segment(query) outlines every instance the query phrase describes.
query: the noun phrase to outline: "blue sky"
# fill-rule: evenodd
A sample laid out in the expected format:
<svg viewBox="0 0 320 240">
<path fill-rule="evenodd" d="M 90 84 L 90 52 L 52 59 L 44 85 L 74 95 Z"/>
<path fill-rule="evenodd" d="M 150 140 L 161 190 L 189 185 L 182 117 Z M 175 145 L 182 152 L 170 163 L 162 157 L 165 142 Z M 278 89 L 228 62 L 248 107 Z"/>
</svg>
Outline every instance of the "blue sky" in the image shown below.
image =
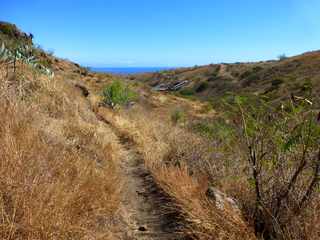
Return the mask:
<svg viewBox="0 0 320 240">
<path fill-rule="evenodd" d="M 106 66 L 118 67 L 137 66 L 188 66 L 222 62 L 249 61 L 272 59 L 283 53 L 289 56 L 312 50 L 320 49 L 320 0 L 163 0 L 68 0 L 17 0 L 11 1 L 3 0 L 1 4 L 1 11 L 0 20 L 13 22 L 26 32 L 32 32 L 35 36 L 35 41 L 46 49 L 54 50 L 55 55 L 75 61 L 84 65 L 101 67 Z"/>
</svg>

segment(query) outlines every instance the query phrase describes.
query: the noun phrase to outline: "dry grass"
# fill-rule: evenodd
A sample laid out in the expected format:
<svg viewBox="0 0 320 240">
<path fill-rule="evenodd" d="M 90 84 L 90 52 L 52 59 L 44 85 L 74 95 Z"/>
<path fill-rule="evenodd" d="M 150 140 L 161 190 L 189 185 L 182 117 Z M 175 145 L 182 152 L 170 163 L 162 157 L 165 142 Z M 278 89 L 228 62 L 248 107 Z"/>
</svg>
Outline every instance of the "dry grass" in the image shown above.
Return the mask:
<svg viewBox="0 0 320 240">
<path fill-rule="evenodd" d="M 208 172 L 217 172 L 217 167 L 209 164 L 211 154 L 208 146 L 204 145 L 202 140 L 194 135 L 179 128 L 170 123 L 170 115 L 167 121 L 158 122 L 154 112 L 147 112 L 140 106 L 136 106 L 131 110 L 127 111 L 123 110 L 116 112 L 111 112 L 111 110 L 100 108 L 100 114 L 125 135 L 130 137 L 136 143 L 139 150 L 144 157 L 145 163 L 159 185 L 172 199 L 176 206 L 169 206 L 168 212 L 173 207 L 180 209 L 182 215 L 187 223 L 184 230 L 189 236 L 198 239 L 256 239 L 251 229 L 246 225 L 240 212 L 231 205 L 225 200 L 223 209 L 218 208 L 215 202 L 207 198 L 206 192 L 210 183 L 207 176 L 209 176 Z"/>
<path fill-rule="evenodd" d="M 175 201 L 177 205 L 181 210 L 188 224 L 185 230 L 190 236 L 196 239 L 256 239 L 252 231 L 244 222 L 241 213 L 225 200 L 223 202 L 223 207 L 216 203 L 215 200 L 211 200 L 205 195 L 208 188 L 208 182 L 206 178 L 199 178 L 191 177 L 187 167 L 186 166 L 176 167 L 171 166 L 157 169 L 152 169 L 160 185 Z"/>
<path fill-rule="evenodd" d="M 115 112 L 105 109 L 100 109 L 107 118 L 109 122 L 121 131 L 125 135 L 130 137 L 137 145 L 144 157 L 145 163 L 153 175 L 158 184 L 174 201 L 188 223 L 185 230 L 190 236 L 200 239 L 255 239 L 253 228 L 255 197 L 252 186 L 248 180 L 250 176 L 248 172 L 247 160 L 241 149 L 235 146 L 233 152 L 226 152 L 220 142 L 204 140 L 200 137 L 170 123 L 170 115 L 166 118 L 162 115 L 169 113 L 158 108 L 147 112 L 142 106 L 138 105 L 129 110 L 122 110 Z M 278 234 L 278 239 L 319 239 L 319 223 L 318 197 L 306 207 L 306 211 L 300 216 L 292 220 L 284 232 Z M 244 214 L 241 213 L 226 203 L 226 207 L 221 209 L 205 195 L 207 188 L 212 185 L 233 197 Z"/>
<path fill-rule="evenodd" d="M 188 115 L 197 116 L 198 103 L 194 102 L 194 106 L 188 102 L 166 96 L 166 100 L 161 103 L 159 93 L 156 100 L 151 92 L 131 108 L 114 111 L 99 106 L 100 97 L 90 94 L 87 101 L 73 85 L 79 80 L 72 74 L 72 81 L 65 81 L 68 73 L 58 74 L 54 81 L 34 74 L 25 70 L 23 78 L 11 78 L 1 85 L 1 103 L 3 107 L 0 111 L 1 134 L 0 153 L 4 160 L 1 169 L 2 216 L 0 233 L 7 239 L 66 239 L 70 238 L 89 239 L 102 239 L 111 237 L 114 217 L 119 208 L 120 194 L 118 187 L 120 181 L 114 161 L 120 158 L 120 151 L 116 138 L 110 129 L 96 119 L 91 107 L 118 131 L 117 135 L 132 139 L 144 159 L 146 167 L 150 170 L 159 187 L 165 191 L 175 205 L 167 207 L 179 209 L 186 223 L 184 231 L 191 237 L 198 239 L 256 239 L 251 228 L 253 221 L 252 210 L 255 205 L 255 197 L 249 182 L 245 157 L 238 148 L 233 152 L 226 152 L 221 142 L 209 141 L 170 122 L 170 112 L 177 107 L 185 107 Z M 293 220 L 281 239 L 318 239 L 320 234 L 318 197 L 316 198 L 302 215 Z M 208 186 L 213 186 L 233 197 L 244 214 L 228 200 L 227 195 L 222 195 L 222 203 L 207 196 Z M 86 85 L 96 89 L 99 84 Z"/>
<path fill-rule="evenodd" d="M 86 105 L 75 107 L 70 99 L 75 95 L 68 96 L 51 81 L 42 77 L 37 78 L 27 71 L 22 75 L 14 76 L 8 80 L 1 76 L 0 93 L 0 161 L 0 239 L 111 239 L 112 235 L 113 222 L 119 206 L 121 184 L 114 161 L 114 150 L 111 144 L 106 142 L 97 131 L 99 127 L 84 121 L 92 115 L 86 113 Z M 63 127 L 51 129 L 49 123 L 56 123 L 58 118 Z M 45 122 L 48 128 L 41 126 L 41 122 Z M 38 86 L 33 89 L 29 86 Z"/>
<path fill-rule="evenodd" d="M 250 181 L 250 173 L 248 168 L 247 159 L 240 145 L 233 145 L 234 150 L 229 152 L 222 141 L 211 139 L 210 141 L 172 124 L 170 120 L 170 110 L 171 106 L 168 101 L 166 106 L 158 105 L 146 109 L 142 103 L 136 105 L 130 109 L 125 109 L 114 111 L 103 108 L 98 109 L 101 115 L 124 135 L 131 138 L 136 144 L 145 161 L 146 165 L 159 185 L 172 199 L 177 209 L 179 209 L 187 223 L 185 230 L 191 237 L 202 239 L 255 239 L 253 232 L 254 221 L 257 217 L 254 216 L 255 200 L 254 189 Z M 287 228 L 277 235 L 277 239 L 317 239 L 319 235 L 319 223 L 318 197 L 307 206 L 302 215 L 291 220 Z M 226 196 L 225 201 L 227 207 L 221 209 L 205 195 L 209 186 L 214 186 L 235 199 L 242 214 L 232 206 L 228 207 L 228 200 Z M 175 107 L 179 106 L 177 101 Z"/>
</svg>

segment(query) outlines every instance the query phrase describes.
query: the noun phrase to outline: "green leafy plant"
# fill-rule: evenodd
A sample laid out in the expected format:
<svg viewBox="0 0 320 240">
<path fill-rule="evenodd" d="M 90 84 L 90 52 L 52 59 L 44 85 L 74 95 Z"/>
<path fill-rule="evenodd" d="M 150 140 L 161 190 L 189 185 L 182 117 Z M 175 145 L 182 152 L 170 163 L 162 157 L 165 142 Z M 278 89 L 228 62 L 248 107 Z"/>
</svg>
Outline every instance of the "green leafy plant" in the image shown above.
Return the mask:
<svg viewBox="0 0 320 240">
<path fill-rule="evenodd" d="M 102 93 L 103 97 L 103 103 L 108 105 L 113 108 L 114 108 L 118 105 L 123 105 L 127 104 L 136 99 L 137 95 L 137 94 L 121 81 L 117 80 L 112 82 L 112 83 L 105 87 Z"/>
<path fill-rule="evenodd" d="M 246 209 L 251 209 L 248 215 L 253 216 L 255 232 L 264 239 L 277 239 L 281 237 L 287 238 L 287 233 L 294 230 L 294 224 L 304 212 L 308 205 L 317 195 L 316 191 L 320 181 L 320 124 L 318 118 L 318 111 L 314 109 L 311 101 L 301 98 L 294 98 L 277 105 L 271 105 L 264 99 L 254 96 L 237 96 L 226 99 L 225 104 L 228 113 L 227 117 L 234 126 L 234 132 L 242 155 L 246 157 L 249 171 L 248 176 L 248 182 L 255 197 L 254 206 L 247 206 Z"/>
<path fill-rule="evenodd" d="M 195 94 L 193 93 L 195 93 L 193 89 L 189 88 L 186 88 L 179 91 L 179 93 L 183 96 L 191 96 Z"/>
<path fill-rule="evenodd" d="M 223 141 L 225 145 L 226 144 L 233 142 L 234 134 L 234 129 L 222 119 L 221 119 L 211 122 L 201 122 L 194 124 L 193 129 L 194 130 L 204 136 L 210 139 L 214 139 L 216 140 Z"/>
</svg>

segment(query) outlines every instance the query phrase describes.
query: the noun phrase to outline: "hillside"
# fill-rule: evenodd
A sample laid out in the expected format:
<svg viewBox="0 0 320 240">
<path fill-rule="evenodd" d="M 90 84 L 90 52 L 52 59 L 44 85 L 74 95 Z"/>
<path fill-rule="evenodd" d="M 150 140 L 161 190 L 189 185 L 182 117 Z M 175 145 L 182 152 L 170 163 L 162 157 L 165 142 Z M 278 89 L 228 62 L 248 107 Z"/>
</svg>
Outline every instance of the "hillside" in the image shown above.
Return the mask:
<svg viewBox="0 0 320 240">
<path fill-rule="evenodd" d="M 0 239 L 167 239 L 232 239 L 316 239 L 320 237 L 319 214 L 319 196 L 320 157 L 319 142 L 320 130 L 317 107 L 309 104 L 303 98 L 296 102 L 282 96 L 291 90 L 299 97 L 310 88 L 315 93 L 307 98 L 317 102 L 318 76 L 318 53 L 310 53 L 296 57 L 301 64 L 293 65 L 295 58 L 274 62 L 243 64 L 214 65 L 126 77 L 91 72 L 77 64 L 60 58 L 46 52 L 34 45 L 30 34 L 25 34 L 12 24 L 0 22 L 0 145 L 1 171 L 0 202 Z M 274 94 L 275 98 L 281 102 L 281 111 L 261 100 L 254 94 L 248 98 L 237 96 L 228 100 L 227 105 L 215 106 L 209 101 L 223 102 L 222 95 L 229 91 L 244 93 Z M 151 86 L 183 80 L 192 81 L 176 94 L 153 90 Z M 309 88 L 302 88 L 289 79 L 293 75 L 303 83 L 308 82 Z M 283 79 L 272 86 L 278 86 L 272 91 L 266 91 L 280 74 Z"/>
<path fill-rule="evenodd" d="M 272 61 L 252 63 L 218 64 L 213 64 L 205 66 L 178 69 L 159 73 L 143 74 L 135 76 L 134 79 L 144 82 L 154 87 L 160 84 L 174 84 L 179 82 L 188 81 L 177 93 L 184 96 L 195 96 L 205 100 L 210 100 L 230 92 L 237 94 L 246 93 L 250 93 L 267 96 L 273 100 L 286 98 L 292 94 L 300 96 L 310 95 L 310 90 L 312 90 L 312 95 L 315 96 L 319 94 L 320 80 L 320 51 L 315 51 L 277 61 Z"/>
</svg>

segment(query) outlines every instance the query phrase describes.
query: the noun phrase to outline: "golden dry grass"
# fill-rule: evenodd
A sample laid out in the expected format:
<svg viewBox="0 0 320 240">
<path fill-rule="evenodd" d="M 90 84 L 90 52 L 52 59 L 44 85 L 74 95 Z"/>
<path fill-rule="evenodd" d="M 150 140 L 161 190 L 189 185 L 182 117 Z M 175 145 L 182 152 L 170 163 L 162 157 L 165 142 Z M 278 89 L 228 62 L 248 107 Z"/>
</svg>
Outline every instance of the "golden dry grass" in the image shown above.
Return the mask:
<svg viewBox="0 0 320 240">
<path fill-rule="evenodd" d="M 60 88 L 67 86 L 57 84 L 56 79 L 48 79 L 42 76 L 35 76 L 27 69 L 20 75 L 13 76 L 8 80 L 2 75 L 0 80 L 0 162 L 0 239 L 111 239 L 115 216 L 119 208 L 121 184 L 115 163 L 117 154 L 112 144 L 112 134 L 108 142 L 105 135 L 109 132 L 101 127 L 87 111 L 87 106 L 80 101 L 76 104 L 70 99 L 79 96 L 74 89 L 73 95 L 68 96 L 68 90 Z M 38 86 L 33 89 L 29 86 Z"/>
<path fill-rule="evenodd" d="M 152 169 L 160 185 L 175 201 L 177 205 L 181 210 L 188 224 L 185 230 L 192 237 L 196 239 L 256 239 L 251 229 L 247 226 L 242 217 L 240 212 L 235 209 L 225 200 L 223 204 L 223 208 L 219 208 L 215 202 L 207 198 L 205 193 L 208 187 L 208 183 L 206 178 L 199 178 L 191 177 L 187 167 L 185 166 L 175 167 L 171 166 L 158 169 Z"/>
<path fill-rule="evenodd" d="M 221 141 L 208 140 L 190 132 L 185 128 L 181 128 L 170 121 L 170 112 L 174 109 L 181 107 L 186 110 L 187 122 L 196 118 L 197 109 L 201 106 L 194 102 L 195 107 L 187 101 L 179 101 L 179 98 L 159 94 L 147 93 L 143 91 L 144 101 L 140 101 L 129 109 L 119 109 L 115 111 L 102 107 L 97 107 L 99 114 L 118 130 L 120 134 L 130 138 L 134 142 L 145 160 L 145 164 L 152 174 L 158 185 L 172 198 L 176 208 L 182 213 L 187 223 L 185 230 L 191 237 L 203 239 L 255 239 L 253 228 L 255 216 L 253 215 L 255 204 L 255 197 L 251 183 L 250 184 L 246 157 L 241 150 L 241 146 L 234 145 L 234 151 L 227 151 Z M 314 239 L 319 235 L 318 214 L 317 205 L 312 203 L 304 215 L 294 220 L 286 231 L 279 235 L 280 239 Z M 235 199 L 243 214 L 231 207 L 220 210 L 205 194 L 209 186 L 214 186 Z M 211 113 L 204 112 L 204 117 L 212 117 Z"/>
<path fill-rule="evenodd" d="M 246 159 L 239 150 L 239 155 L 224 152 L 219 143 L 208 144 L 208 140 L 204 140 L 197 135 L 170 123 L 170 117 L 167 110 L 163 111 L 159 108 L 146 110 L 142 105 L 137 105 L 130 109 L 114 111 L 100 107 L 99 112 L 116 128 L 124 135 L 131 138 L 136 144 L 145 161 L 145 165 L 149 169 L 157 183 L 173 200 L 176 206 L 169 206 L 179 209 L 187 223 L 185 230 L 190 236 L 199 239 L 256 239 L 253 232 L 253 209 L 255 205 L 255 196 L 249 181 L 246 165 Z M 293 220 L 289 228 L 279 235 L 279 239 L 319 239 L 319 223 L 318 197 L 307 208 L 305 214 Z M 235 199 L 243 214 L 229 205 L 227 201 L 224 209 L 218 208 L 205 194 L 209 185 L 213 185 Z"/>
<path fill-rule="evenodd" d="M 176 206 L 168 206 L 180 209 L 180 211 L 187 223 L 184 230 L 189 236 L 198 239 L 256 239 L 251 229 L 248 227 L 239 211 L 235 209 L 225 201 L 225 207 L 222 209 L 217 208 L 216 204 L 206 197 L 206 191 L 208 187 L 208 181 L 207 174 L 203 171 L 206 167 L 205 159 L 200 159 L 205 156 L 207 149 L 200 145 L 202 141 L 193 134 L 187 132 L 175 126 L 168 121 L 157 121 L 158 117 L 154 111 L 148 112 L 144 110 L 141 106 L 136 106 L 129 111 L 121 110 L 116 112 L 103 108 L 99 109 L 101 115 L 124 134 L 129 137 L 136 143 L 139 150 L 144 158 L 146 167 L 150 170 L 157 183 L 173 200 Z M 194 162 L 193 170 L 197 173 L 193 175 L 187 164 Z M 181 139 L 189 139 L 189 145 L 178 145 L 183 142 Z M 188 141 L 183 141 L 187 144 Z"/>
</svg>

